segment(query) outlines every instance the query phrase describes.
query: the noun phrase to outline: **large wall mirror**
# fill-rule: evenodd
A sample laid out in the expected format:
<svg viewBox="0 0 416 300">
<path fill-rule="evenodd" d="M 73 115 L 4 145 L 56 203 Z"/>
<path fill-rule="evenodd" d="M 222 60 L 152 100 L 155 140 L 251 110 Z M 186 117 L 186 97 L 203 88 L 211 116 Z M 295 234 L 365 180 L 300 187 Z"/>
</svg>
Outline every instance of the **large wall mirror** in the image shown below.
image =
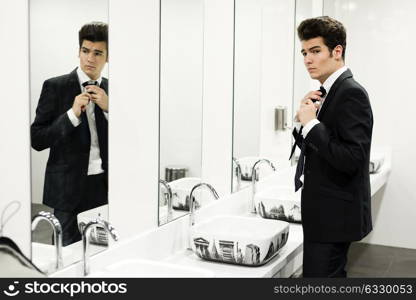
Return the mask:
<svg viewBox="0 0 416 300">
<path fill-rule="evenodd" d="M 55 238 L 56 219 L 60 223 L 62 230 L 62 260 L 58 267 L 69 265 L 80 260 L 82 256 L 82 245 L 80 229 L 91 220 L 99 217 L 108 220 L 107 202 L 108 178 L 107 140 L 108 136 L 108 44 L 105 40 L 108 20 L 108 0 L 30 0 L 30 92 L 31 114 L 31 143 L 32 227 L 32 258 L 41 270 L 51 273 L 56 270 L 56 248 L 60 240 Z M 93 253 L 107 248 L 107 236 L 97 227 L 88 238 L 93 242 L 91 246 Z M 82 42 L 79 46 L 79 33 L 82 27 Z"/>
<path fill-rule="evenodd" d="M 294 20 L 295 12 L 295 1 L 291 0 L 276 1 L 270 0 L 235 0 L 235 33 L 234 102 L 233 155 L 233 192 L 250 185 L 252 178 L 252 168 L 257 161 L 266 158 L 278 169 L 290 164 L 288 158 L 290 153 L 292 104 L 293 72 Z M 262 164 L 258 173 L 259 177 L 270 175 L 272 168 L 266 164 Z M 241 180 L 237 171 L 238 167 L 241 171 Z"/>
<path fill-rule="evenodd" d="M 160 78 L 160 165 L 159 226 L 186 214 L 189 210 L 189 189 L 201 181 L 202 171 L 202 127 L 203 105 L 203 41 L 204 37 L 203 30 L 203 0 L 161 0 L 161 22 L 160 47 L 161 51 Z"/>
</svg>

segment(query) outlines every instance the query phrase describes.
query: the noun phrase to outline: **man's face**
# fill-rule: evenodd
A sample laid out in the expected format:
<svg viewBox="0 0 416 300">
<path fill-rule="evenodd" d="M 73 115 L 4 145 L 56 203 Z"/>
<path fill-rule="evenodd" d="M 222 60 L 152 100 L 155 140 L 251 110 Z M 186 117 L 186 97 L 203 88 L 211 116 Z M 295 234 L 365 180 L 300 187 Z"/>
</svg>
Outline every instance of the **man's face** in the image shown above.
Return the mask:
<svg viewBox="0 0 416 300">
<path fill-rule="evenodd" d="M 302 47 L 301 53 L 304 57 L 304 63 L 312 79 L 319 80 L 321 84 L 324 83 L 327 78 L 339 68 L 343 65 L 342 54 L 342 46 L 337 46 L 330 52 L 329 48 L 325 45 L 322 37 L 317 37 L 307 40 L 301 41 Z"/>
<path fill-rule="evenodd" d="M 92 42 L 87 40 L 83 40 L 79 53 L 80 63 L 81 68 L 91 79 L 95 80 L 99 78 L 102 70 L 105 65 L 107 61 L 107 47 L 106 42 Z"/>
</svg>

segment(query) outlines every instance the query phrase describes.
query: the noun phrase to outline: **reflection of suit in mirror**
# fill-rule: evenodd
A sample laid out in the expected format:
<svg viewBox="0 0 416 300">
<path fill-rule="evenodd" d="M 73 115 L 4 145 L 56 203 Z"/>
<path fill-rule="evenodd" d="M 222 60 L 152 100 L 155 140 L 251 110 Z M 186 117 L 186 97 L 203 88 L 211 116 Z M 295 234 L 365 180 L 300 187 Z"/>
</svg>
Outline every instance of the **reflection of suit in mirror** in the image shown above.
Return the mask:
<svg viewBox="0 0 416 300">
<path fill-rule="evenodd" d="M 301 208 L 303 230 L 304 234 L 304 245 L 307 255 L 304 259 L 304 277 L 310 277 L 345 276 L 344 269 L 339 269 L 328 272 L 332 267 L 323 258 L 330 255 L 343 256 L 341 252 L 348 251 L 350 242 L 360 240 L 372 230 L 371 211 L 370 203 L 371 199 L 369 173 L 369 162 L 373 120 L 371 108 L 367 93 L 364 88 L 355 81 L 350 70 L 346 70 L 336 80 L 328 92 L 318 116 L 319 123 L 314 126 L 307 134 L 305 140 L 301 134 L 298 140 L 298 146 L 306 144 L 305 154 L 304 183 L 302 191 Z M 293 131 L 296 139 L 297 132 Z"/>
<path fill-rule="evenodd" d="M 40 151 L 49 148 L 50 152 L 46 168 L 43 198 L 43 203 L 55 209 L 54 213 L 61 223 L 64 233 L 64 246 L 80 240 L 80 235 L 77 227 L 76 216 L 80 212 L 103 205 L 107 204 L 108 168 L 108 121 L 100 107 L 91 102 L 87 105 L 90 109 L 81 114 L 80 124 L 75 126 L 68 113 L 72 106 L 75 98 L 82 90 L 80 79 L 81 70 L 78 68 L 69 74 L 49 79 L 44 82 L 36 112 L 36 116 L 31 128 L 31 141 L 33 149 Z M 91 162 L 90 154 L 93 150 L 91 138 L 92 136 L 96 145 L 95 154 L 98 158 L 94 163 L 100 162 L 99 171 L 91 174 Z M 108 88 L 108 82 L 107 78 L 102 78 L 100 86 L 107 94 Z M 96 130 L 94 135 L 92 131 L 95 126 Z"/>
</svg>

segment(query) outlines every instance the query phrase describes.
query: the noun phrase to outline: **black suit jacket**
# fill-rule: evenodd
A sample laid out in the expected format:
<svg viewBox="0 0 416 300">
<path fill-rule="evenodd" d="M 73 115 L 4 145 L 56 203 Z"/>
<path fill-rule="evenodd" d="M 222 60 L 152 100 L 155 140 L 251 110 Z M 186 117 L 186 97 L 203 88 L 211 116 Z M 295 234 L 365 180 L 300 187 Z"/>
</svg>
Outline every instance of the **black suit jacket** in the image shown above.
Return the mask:
<svg viewBox="0 0 416 300">
<path fill-rule="evenodd" d="M 343 242 L 360 240 L 372 230 L 371 211 L 371 199 L 369 173 L 369 161 L 373 122 L 373 117 L 368 95 L 365 89 L 353 79 L 351 71 L 347 70 L 337 79 L 331 88 L 324 102 L 318 117 L 319 123 L 312 128 L 304 140 L 306 144 L 305 157 L 304 180 L 301 204 L 303 230 L 305 240 L 319 242 Z M 298 140 L 300 144 L 304 139 L 300 136 Z"/>
<path fill-rule="evenodd" d="M 85 123 L 74 128 L 66 112 L 72 107 L 75 97 L 81 93 L 76 69 L 69 74 L 49 79 L 44 82 L 36 111 L 36 116 L 31 128 L 31 143 L 33 148 L 39 152 L 50 147 L 50 151 L 45 173 L 43 203 L 51 207 L 66 211 L 73 211 L 80 203 L 86 183 L 89 160 L 90 145 L 89 128 L 87 138 L 82 138 Z M 95 114 L 96 124 L 103 170 L 108 174 L 108 122 L 100 108 L 95 104 Z M 101 86 L 108 94 L 108 79 L 102 78 Z"/>
</svg>

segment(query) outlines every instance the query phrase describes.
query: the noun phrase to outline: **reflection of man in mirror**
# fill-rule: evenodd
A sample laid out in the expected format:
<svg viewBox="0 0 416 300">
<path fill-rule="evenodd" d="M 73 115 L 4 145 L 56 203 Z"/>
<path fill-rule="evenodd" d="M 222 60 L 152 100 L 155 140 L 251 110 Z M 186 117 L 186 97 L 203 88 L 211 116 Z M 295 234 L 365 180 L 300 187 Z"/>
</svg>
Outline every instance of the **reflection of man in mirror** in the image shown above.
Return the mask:
<svg viewBox="0 0 416 300">
<path fill-rule="evenodd" d="M 318 17 L 303 21 L 297 28 L 302 47 L 301 52 L 304 58 L 304 63 L 311 78 L 320 81 L 321 90 L 309 92 L 302 100 L 296 117 L 303 126 L 294 132 L 296 143 L 301 150 L 295 176 L 295 189 L 302 187 L 301 213 L 304 236 L 303 277 L 346 277 L 345 267 L 347 262 L 347 254 L 351 242 L 361 240 L 372 230 L 370 199 L 369 161 L 373 122 L 373 116 L 367 92 L 359 83 L 355 81 L 351 72 L 345 65 L 346 33 L 344 26 L 338 21 L 328 17 Z"/>
<path fill-rule="evenodd" d="M 81 238 L 77 224 L 77 214 L 86 210 L 107 204 L 108 174 L 108 80 L 102 77 L 101 73 L 108 60 L 108 28 L 106 23 L 95 22 L 84 25 L 79 32 L 79 67 L 68 74 L 46 80 L 43 85 L 36 112 L 36 116 L 31 128 L 31 141 L 33 149 L 40 151 L 49 148 L 50 152 L 46 168 L 43 196 L 43 203 L 55 209 L 54 213 L 62 225 L 64 246 L 80 240 Z"/>
</svg>

